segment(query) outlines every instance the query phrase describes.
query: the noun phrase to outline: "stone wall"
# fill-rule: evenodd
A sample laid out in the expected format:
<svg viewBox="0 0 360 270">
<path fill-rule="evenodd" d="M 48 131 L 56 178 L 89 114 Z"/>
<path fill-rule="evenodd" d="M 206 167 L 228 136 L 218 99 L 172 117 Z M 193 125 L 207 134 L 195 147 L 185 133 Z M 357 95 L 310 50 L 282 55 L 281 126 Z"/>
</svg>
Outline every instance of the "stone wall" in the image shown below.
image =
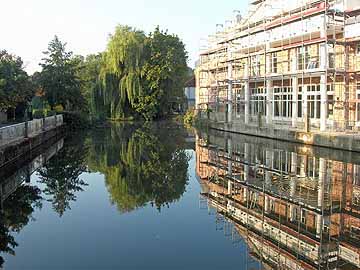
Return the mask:
<svg viewBox="0 0 360 270">
<path fill-rule="evenodd" d="M 42 119 L 35 119 L 26 123 L 22 123 L 1 128 L 0 129 L 0 147 L 17 141 L 26 138 L 30 138 L 36 136 L 45 131 L 49 131 L 63 125 L 63 115 L 58 115 L 56 116 L 49 117 Z"/>
</svg>

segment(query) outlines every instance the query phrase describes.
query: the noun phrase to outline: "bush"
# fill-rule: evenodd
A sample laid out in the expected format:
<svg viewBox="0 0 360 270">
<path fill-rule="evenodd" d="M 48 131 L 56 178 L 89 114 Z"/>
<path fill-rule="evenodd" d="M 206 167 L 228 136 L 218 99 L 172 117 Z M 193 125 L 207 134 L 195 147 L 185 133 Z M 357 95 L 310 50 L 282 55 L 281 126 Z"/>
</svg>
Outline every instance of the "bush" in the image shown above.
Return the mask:
<svg viewBox="0 0 360 270">
<path fill-rule="evenodd" d="M 62 105 L 56 105 L 54 108 L 54 109 L 57 113 L 61 113 L 65 110 L 64 109 Z"/>
<path fill-rule="evenodd" d="M 185 115 L 184 118 L 184 123 L 186 126 L 190 126 L 194 125 L 195 119 L 195 114 L 194 110 L 188 110 Z"/>
<path fill-rule="evenodd" d="M 33 110 L 33 119 L 41 119 L 45 117 L 45 113 L 44 110 Z"/>
</svg>

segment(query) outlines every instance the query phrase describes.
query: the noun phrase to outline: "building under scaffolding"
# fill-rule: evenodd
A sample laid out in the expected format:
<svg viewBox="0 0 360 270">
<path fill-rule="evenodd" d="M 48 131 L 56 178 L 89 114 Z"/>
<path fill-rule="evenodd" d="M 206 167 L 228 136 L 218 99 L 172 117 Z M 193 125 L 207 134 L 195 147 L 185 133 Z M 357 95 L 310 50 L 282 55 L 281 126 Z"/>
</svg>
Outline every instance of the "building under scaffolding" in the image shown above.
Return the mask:
<svg viewBox="0 0 360 270">
<path fill-rule="evenodd" d="M 197 84 L 196 106 L 200 114 L 214 121 L 228 123 L 241 123 L 257 126 L 276 126 L 305 131 L 314 130 L 323 131 L 357 131 L 360 126 L 360 0 L 251 0 L 248 15 L 242 17 L 239 13 L 230 25 L 217 25 L 217 32 L 209 38 L 207 45 L 200 54 L 200 63 L 196 70 Z"/>
<path fill-rule="evenodd" d="M 197 138 L 196 153 L 197 174 L 202 184 L 202 199 L 206 199 L 210 208 L 215 209 L 218 214 L 222 215 L 225 219 L 216 218 L 216 222 L 230 220 L 240 237 L 246 242 L 249 254 L 266 269 L 356 269 L 360 267 L 360 159 L 347 152 L 331 151 L 322 148 L 318 149 L 282 142 L 240 135 L 229 134 L 225 135 L 211 130 L 211 134 Z"/>
</svg>

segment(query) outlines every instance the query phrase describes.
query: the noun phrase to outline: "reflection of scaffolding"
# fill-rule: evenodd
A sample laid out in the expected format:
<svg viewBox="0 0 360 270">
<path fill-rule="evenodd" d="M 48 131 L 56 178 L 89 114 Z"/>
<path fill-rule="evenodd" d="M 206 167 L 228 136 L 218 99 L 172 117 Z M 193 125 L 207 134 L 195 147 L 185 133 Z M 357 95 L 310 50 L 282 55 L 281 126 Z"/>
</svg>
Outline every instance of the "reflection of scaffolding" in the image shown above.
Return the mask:
<svg viewBox="0 0 360 270">
<path fill-rule="evenodd" d="M 243 18 L 238 17 L 231 25 L 217 29 L 217 33 L 209 38 L 207 47 L 200 55 L 200 64 L 197 70 L 198 82 L 197 108 L 202 112 L 208 112 L 203 116 L 219 122 L 239 122 L 247 124 L 261 126 L 265 125 L 305 130 L 338 131 L 354 131 L 360 127 L 360 34 L 356 34 L 360 23 L 356 17 L 359 13 L 360 5 L 348 0 L 296 0 L 292 1 L 280 0 L 251 1 L 248 15 Z M 349 11 L 353 4 L 355 10 Z"/>
<path fill-rule="evenodd" d="M 230 220 L 243 241 L 247 243 L 251 255 L 263 265 L 275 268 L 281 266 L 293 269 L 302 269 L 300 265 L 306 265 L 308 269 L 335 269 L 350 264 L 360 266 L 360 260 L 356 259 L 359 254 L 358 250 L 360 246 L 355 239 L 359 239 L 360 231 L 356 231 L 354 227 L 360 225 L 360 220 L 348 214 L 348 206 L 353 204 L 351 212 L 360 213 L 360 208 L 356 199 L 356 194 L 360 192 L 359 186 L 360 165 L 351 164 L 313 155 L 311 150 L 300 147 L 293 150 L 278 149 L 271 147 L 268 143 L 261 144 L 262 138 L 254 141 L 249 138 L 249 142 L 240 142 L 233 139 L 236 135 L 222 134 L 216 136 L 207 136 L 207 144 L 197 145 L 199 153 L 207 153 L 198 157 L 203 167 L 202 171 L 218 172 L 216 181 L 211 181 L 211 177 L 200 177 L 208 191 L 204 194 L 212 208 L 225 219 L 216 216 L 217 229 L 222 229 L 227 238 L 231 233 L 231 226 L 225 223 Z"/>
</svg>

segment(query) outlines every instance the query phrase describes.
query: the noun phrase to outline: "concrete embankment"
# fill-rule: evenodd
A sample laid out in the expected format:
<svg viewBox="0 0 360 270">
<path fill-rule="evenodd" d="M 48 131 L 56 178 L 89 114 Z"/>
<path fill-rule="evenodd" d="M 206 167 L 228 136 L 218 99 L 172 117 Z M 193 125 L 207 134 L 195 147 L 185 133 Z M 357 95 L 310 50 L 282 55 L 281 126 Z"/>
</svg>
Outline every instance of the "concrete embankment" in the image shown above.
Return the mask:
<svg viewBox="0 0 360 270">
<path fill-rule="evenodd" d="M 258 126 L 246 124 L 242 122 L 232 121 L 231 123 L 208 120 L 209 127 L 212 129 L 234 133 L 254 136 L 285 141 L 329 148 L 356 152 L 360 152 L 360 132 L 354 132 L 349 133 L 341 132 L 325 132 L 313 131 L 307 132 L 300 129 L 295 129 L 288 127 L 281 127 L 274 125 L 270 126 L 266 125 Z"/>
<path fill-rule="evenodd" d="M 22 156 L 28 153 L 37 147 L 38 147 L 61 132 L 63 124 L 63 115 L 58 115 L 56 116 L 48 117 L 43 119 L 39 119 L 1 128 L 0 129 L 0 168 L 5 166 L 15 161 Z"/>
</svg>

